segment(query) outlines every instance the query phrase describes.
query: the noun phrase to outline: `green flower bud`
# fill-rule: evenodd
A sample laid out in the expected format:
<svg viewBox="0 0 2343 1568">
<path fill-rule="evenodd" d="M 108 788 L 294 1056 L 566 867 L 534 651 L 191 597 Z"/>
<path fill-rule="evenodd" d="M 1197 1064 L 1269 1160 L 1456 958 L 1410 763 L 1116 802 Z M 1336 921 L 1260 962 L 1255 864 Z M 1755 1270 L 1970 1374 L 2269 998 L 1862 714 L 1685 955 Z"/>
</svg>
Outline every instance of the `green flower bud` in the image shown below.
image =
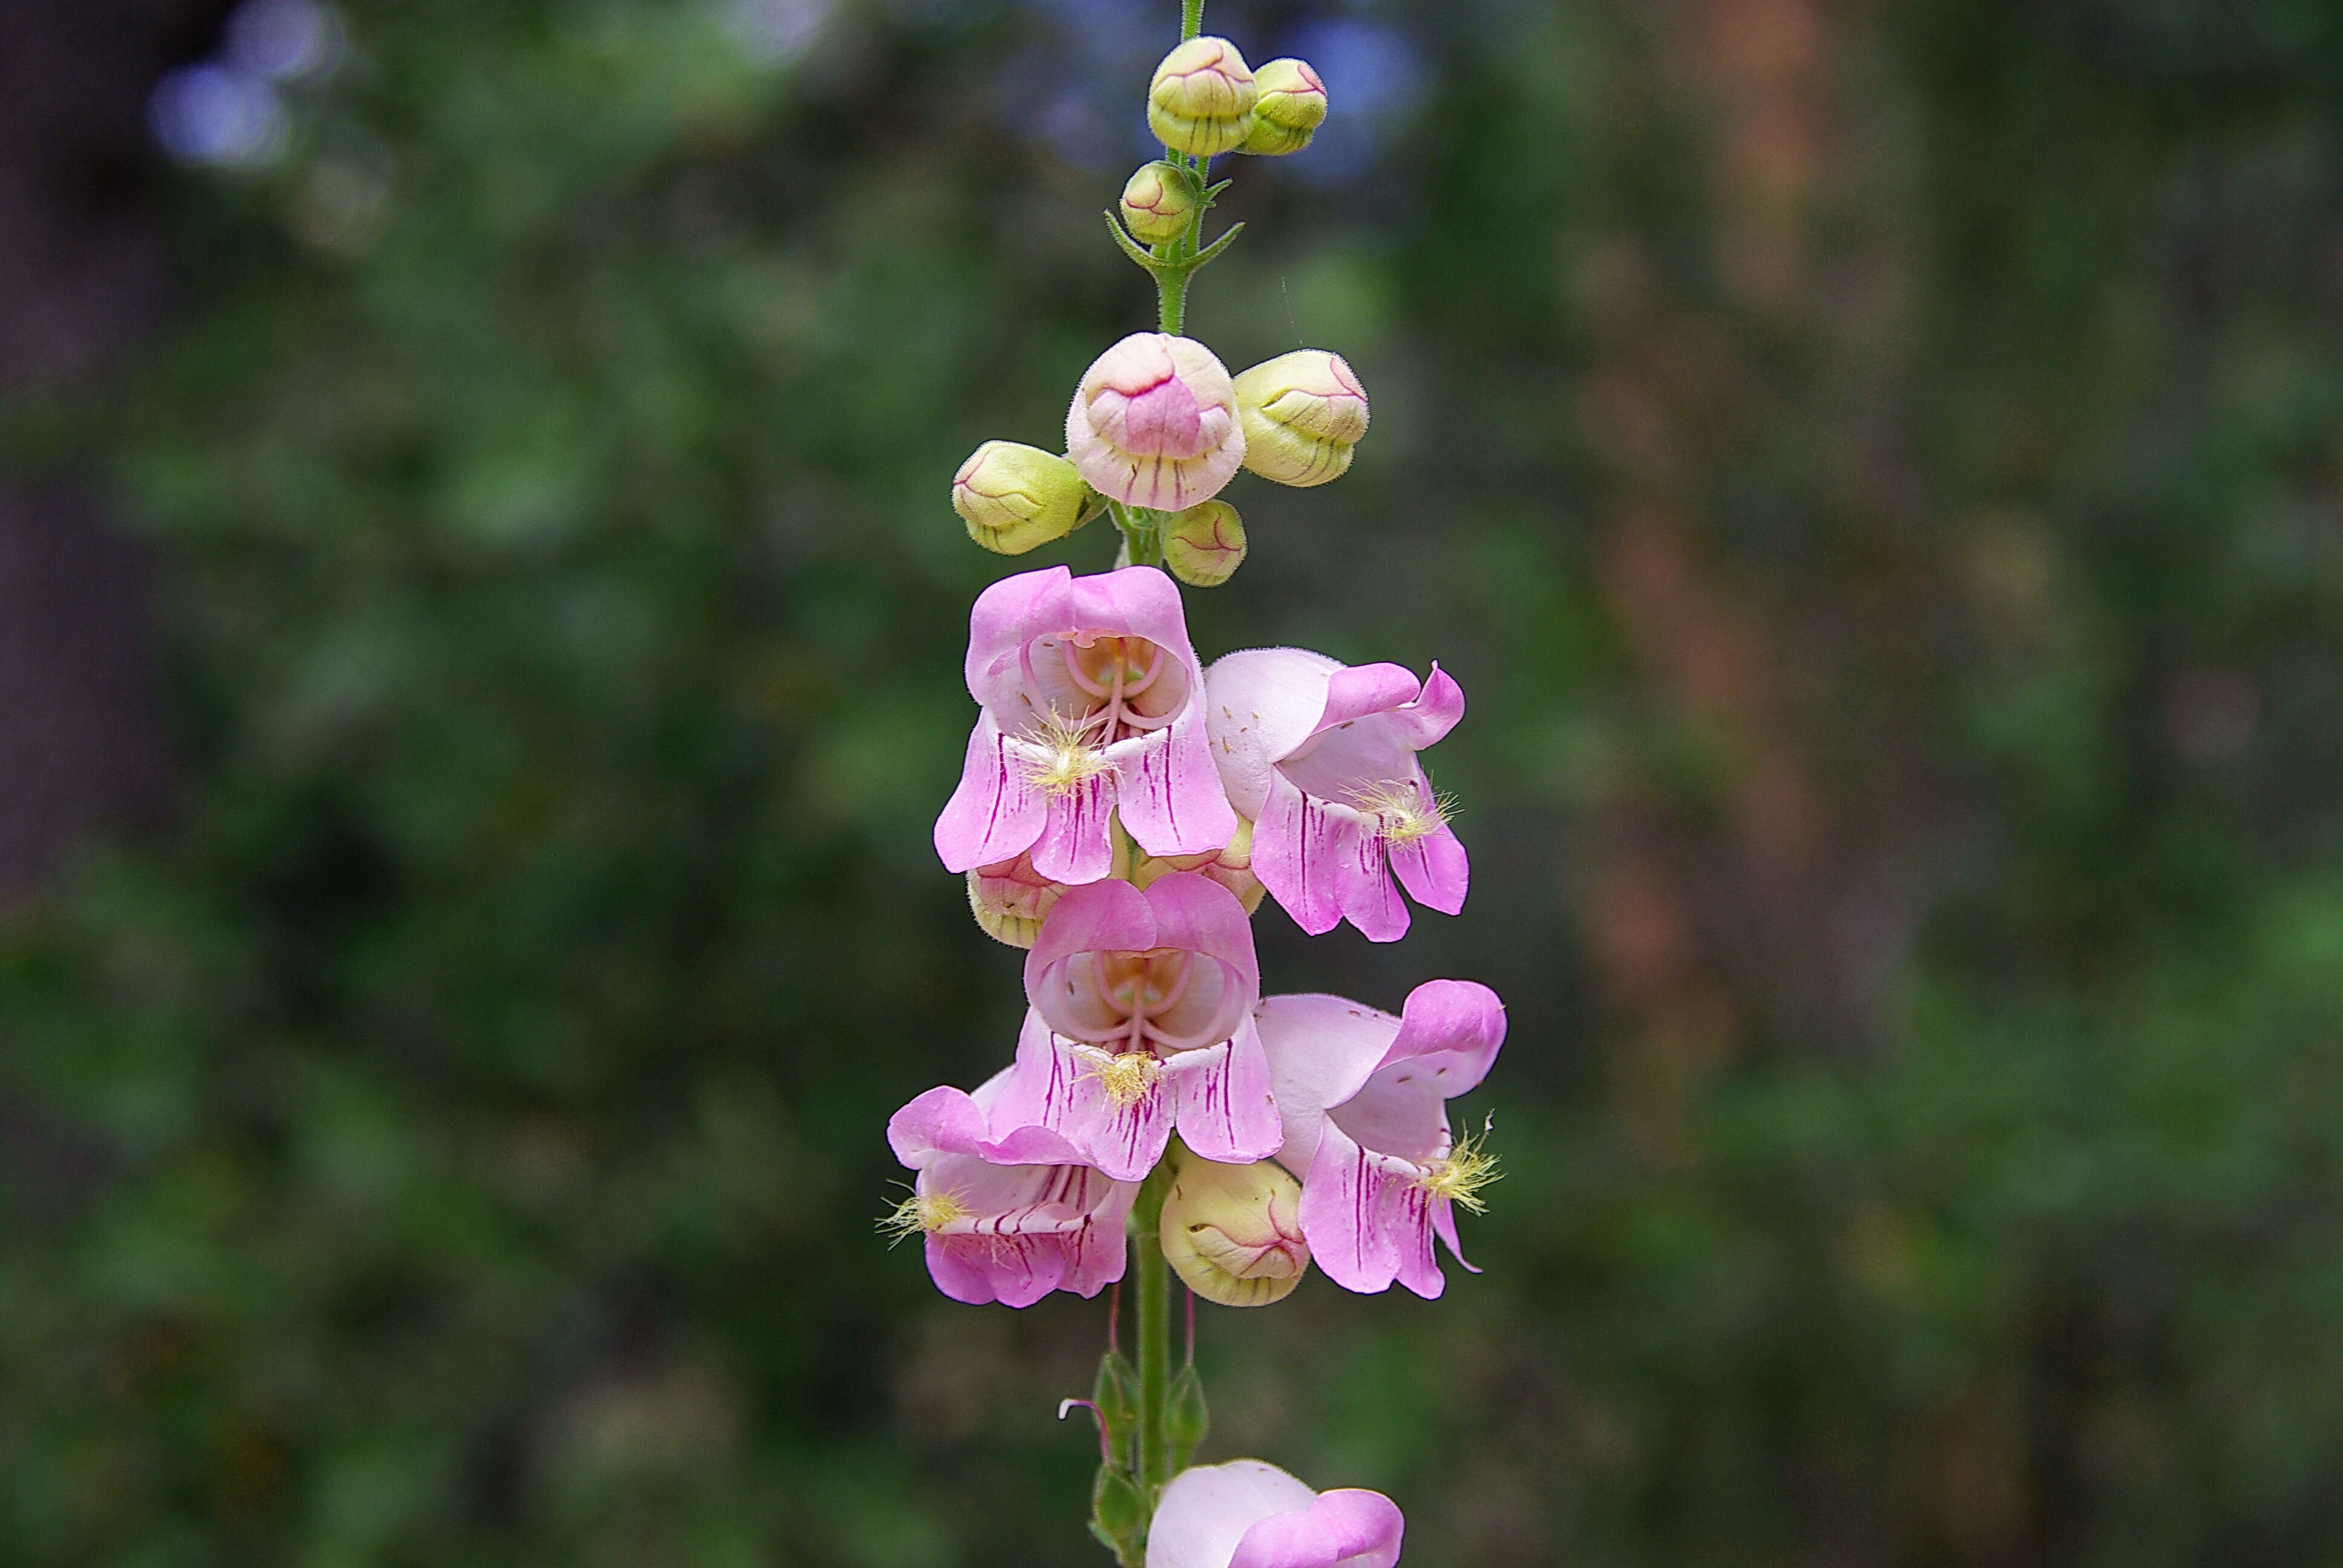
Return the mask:
<svg viewBox="0 0 2343 1568">
<path fill-rule="evenodd" d="M 1174 1151 L 1173 1181 L 1161 1213 L 1160 1243 L 1175 1273 L 1197 1294 L 1221 1305 L 1246 1307 L 1269 1304 L 1291 1293 L 1307 1269 L 1310 1254 L 1298 1221 L 1301 1183 L 1272 1160 L 1242 1166 L 1206 1161 L 1182 1149 Z"/>
<path fill-rule="evenodd" d="M 1172 1382 L 1170 1406 L 1165 1425 L 1172 1448 L 1172 1471 L 1184 1469 L 1210 1430 L 1209 1410 L 1199 1372 L 1192 1362 L 1183 1365 Z"/>
<path fill-rule="evenodd" d="M 983 548 L 1006 555 L 1021 554 L 1071 533 L 1103 508 L 1071 461 L 1031 447 L 1000 441 L 986 441 L 963 463 L 952 480 L 951 506 L 966 525 L 970 538 Z"/>
<path fill-rule="evenodd" d="M 1160 65 L 1150 86 L 1148 119 L 1154 135 L 1173 151 L 1206 156 L 1235 150 L 1244 143 L 1252 129 L 1252 113 L 1257 96 L 1255 79 L 1235 46 L 1222 37 L 1202 36 L 1182 43 Z"/>
<path fill-rule="evenodd" d="M 1271 61 L 1255 73 L 1257 95 L 1253 129 L 1239 151 L 1254 156 L 1281 156 L 1298 152 L 1308 146 L 1327 115 L 1328 104 L 1323 84 L 1313 68 L 1302 60 L 1289 57 Z"/>
<path fill-rule="evenodd" d="M 1225 583 L 1242 563 L 1246 552 L 1246 539 L 1237 510 L 1225 501 L 1209 500 L 1166 517 L 1162 535 L 1165 562 L 1174 576 L 1192 586 L 1211 587 Z"/>
<path fill-rule="evenodd" d="M 1241 423 L 1246 445 L 1242 465 L 1263 477 L 1295 487 L 1313 487 L 1340 477 L 1351 464 L 1353 445 L 1366 433 L 1369 421 L 1368 399 L 1353 373 L 1341 357 L 1318 349 L 1292 351 L 1254 367 L 1234 378 Z"/>
<path fill-rule="evenodd" d="M 1184 169 L 1160 160 L 1142 166 L 1128 181 L 1121 197 L 1120 211 L 1129 233 L 1145 244 L 1159 245 L 1177 238 L 1189 228 L 1198 200 L 1195 185 Z"/>
</svg>

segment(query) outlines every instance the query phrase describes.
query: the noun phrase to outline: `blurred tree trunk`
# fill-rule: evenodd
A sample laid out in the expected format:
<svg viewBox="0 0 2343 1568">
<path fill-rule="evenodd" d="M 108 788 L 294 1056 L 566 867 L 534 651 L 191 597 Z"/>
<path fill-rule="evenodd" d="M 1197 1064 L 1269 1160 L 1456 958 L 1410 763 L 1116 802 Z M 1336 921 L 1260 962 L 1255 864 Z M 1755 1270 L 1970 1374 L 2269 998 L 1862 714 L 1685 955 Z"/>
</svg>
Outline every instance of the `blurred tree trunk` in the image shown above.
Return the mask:
<svg viewBox="0 0 2343 1568">
<path fill-rule="evenodd" d="M 0 5 L 0 409 L 84 383 L 157 324 L 164 308 L 166 273 L 145 123 L 145 101 L 162 68 L 216 28 L 223 7 L 211 0 L 8 0 Z M 21 901 L 93 827 L 155 820 L 168 800 L 171 770 L 156 696 L 151 573 L 145 549 L 113 527 L 82 481 L 31 472 L 0 456 L 0 902 Z"/>
</svg>

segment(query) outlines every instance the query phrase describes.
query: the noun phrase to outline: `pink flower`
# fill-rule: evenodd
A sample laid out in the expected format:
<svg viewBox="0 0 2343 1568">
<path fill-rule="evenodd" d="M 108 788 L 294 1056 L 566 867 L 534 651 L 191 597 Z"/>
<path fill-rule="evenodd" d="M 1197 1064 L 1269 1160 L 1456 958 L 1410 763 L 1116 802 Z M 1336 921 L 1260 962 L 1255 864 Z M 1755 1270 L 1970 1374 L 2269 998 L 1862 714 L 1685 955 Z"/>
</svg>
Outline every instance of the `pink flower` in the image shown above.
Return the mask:
<svg viewBox="0 0 2343 1568">
<path fill-rule="evenodd" d="M 1062 1139 L 1085 1160 L 1117 1180 L 1141 1180 L 1160 1159 L 1175 1127 L 1191 1151 L 1208 1161 L 1251 1164 L 1275 1151 L 1282 1134 L 1252 1010 L 1258 998 L 1258 973 L 1249 922 L 1236 896 L 1198 873 L 1163 876 L 1144 890 L 1113 879 L 1073 888 L 1057 900 L 1026 960 L 1025 982 L 1030 1006 L 1012 1075 L 990 1114 L 997 1159 L 1019 1153 L 1017 1140 L 1037 1130 Z"/>
<path fill-rule="evenodd" d="M 1203 678 L 1186 631 L 1177 587 L 1156 568 L 1131 568 L 1078 579 L 1060 567 L 1003 578 L 980 594 L 973 608 L 965 678 L 982 710 L 969 744 L 960 782 L 935 826 L 935 844 L 947 868 L 957 872 L 1011 860 L 1031 849 L 1033 870 L 1048 880 L 1078 885 L 1109 875 L 1112 859 L 1108 822 L 1118 811 L 1123 827 L 1150 855 L 1202 854 L 1224 848 L 1238 825 L 1212 762 L 1202 706 Z"/>
<path fill-rule="evenodd" d="M 1054 1290 L 1065 1289 L 1088 1297 L 1121 1278 L 1125 1263 L 1125 1221 L 1138 1190 L 1136 1182 L 1113 1181 L 1081 1160 L 1071 1145 L 1038 1130 L 1027 1130 L 1011 1143 L 1014 1156 L 1005 1161 L 988 1135 L 987 1108 L 997 1100 L 1013 1068 L 995 1076 L 971 1096 L 950 1086 L 929 1091 L 900 1109 L 889 1122 L 889 1141 L 900 1162 L 916 1171 L 913 1193 L 885 1223 L 901 1235 L 923 1233 L 928 1268 L 940 1291 L 959 1302 L 1026 1307 Z"/>
<path fill-rule="evenodd" d="M 1267 998 L 1256 1012 L 1285 1136 L 1276 1159 L 1304 1181 L 1299 1219 L 1313 1256 L 1327 1276 L 1353 1292 L 1380 1292 L 1396 1280 L 1423 1298 L 1438 1297 L 1445 1286 L 1433 1251 L 1435 1234 L 1463 1263 L 1452 1211 L 1459 1202 L 1478 1212 L 1477 1189 L 1495 1177 L 1493 1162 L 1450 1131 L 1443 1102 L 1480 1084 L 1502 1047 L 1505 1028 L 1503 1005 L 1492 990 L 1474 982 L 1435 979 L 1415 988 L 1399 1018 L 1327 994 Z"/>
<path fill-rule="evenodd" d="M 1160 333 L 1137 333 L 1113 345 L 1086 370 L 1070 408 L 1066 429 L 1068 457 L 1092 488 L 1124 504 L 1167 511 L 1182 510 L 1210 498 L 1228 483 L 1242 461 L 1246 439 L 1238 420 L 1232 377 L 1212 351 L 1194 340 Z"/>
<path fill-rule="evenodd" d="M 1164 1490 L 1148 1533 L 1147 1568 L 1391 1568 L 1400 1558 L 1405 1521 L 1396 1504 L 1381 1493 L 1360 1489 L 1340 1489 L 1320 1493 L 1286 1472 L 1257 1460 L 1242 1460 L 1183 1471 Z"/>
<path fill-rule="evenodd" d="M 1291 648 L 1229 653 L 1206 671 L 1208 721 L 1213 755 L 1232 805 L 1253 823 L 1252 871 L 1305 932 L 1321 935 L 1347 917 L 1372 941 L 1397 940 L 1411 923 L 1399 886 L 1426 906 L 1453 915 L 1462 909 L 1468 887 L 1468 859 L 1448 824 L 1449 808 L 1433 791 L 1415 754 L 1443 738 L 1463 715 L 1463 694 L 1436 664 L 1425 681 L 1390 663 L 1349 668 L 1320 654 Z"/>
</svg>

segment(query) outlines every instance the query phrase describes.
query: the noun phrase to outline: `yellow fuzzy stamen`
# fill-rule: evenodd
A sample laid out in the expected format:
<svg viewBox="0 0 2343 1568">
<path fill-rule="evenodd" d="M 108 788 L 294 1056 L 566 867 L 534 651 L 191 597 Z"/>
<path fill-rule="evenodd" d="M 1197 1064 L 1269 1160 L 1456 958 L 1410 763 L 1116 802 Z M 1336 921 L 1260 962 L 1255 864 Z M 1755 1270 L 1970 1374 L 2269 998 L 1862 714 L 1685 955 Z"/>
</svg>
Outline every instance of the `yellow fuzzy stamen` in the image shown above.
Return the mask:
<svg viewBox="0 0 2343 1568">
<path fill-rule="evenodd" d="M 1101 750 L 1090 743 L 1095 722 L 1067 719 L 1052 706 L 1026 736 L 1021 738 L 1025 749 L 1020 759 L 1028 782 L 1057 798 L 1077 793 L 1088 781 L 1111 769 L 1112 764 Z"/>
<path fill-rule="evenodd" d="M 1425 1166 L 1418 1184 L 1433 1197 L 1445 1199 L 1474 1214 L 1485 1213 L 1485 1204 L 1478 1196 L 1480 1190 L 1503 1177 L 1495 1156 L 1484 1152 L 1481 1142 L 1486 1132 L 1485 1127 L 1482 1135 L 1469 1135 L 1456 1142 L 1446 1156 Z"/>
<path fill-rule="evenodd" d="M 1376 836 L 1384 841 L 1403 846 L 1423 840 L 1446 826 L 1458 809 L 1453 796 L 1433 793 L 1426 803 L 1427 791 L 1412 781 L 1380 781 L 1353 791 L 1350 803 L 1373 820 Z"/>
<path fill-rule="evenodd" d="M 1119 1110 L 1139 1103 L 1153 1090 L 1161 1075 L 1160 1064 L 1152 1054 L 1141 1050 L 1107 1057 L 1092 1062 L 1091 1071 L 1111 1103 Z"/>
<path fill-rule="evenodd" d="M 972 1211 L 955 1195 L 948 1192 L 920 1193 L 915 1191 L 900 1201 L 876 1223 L 880 1233 L 890 1235 L 890 1248 L 915 1234 L 934 1234 L 951 1222 L 972 1217 Z"/>
</svg>

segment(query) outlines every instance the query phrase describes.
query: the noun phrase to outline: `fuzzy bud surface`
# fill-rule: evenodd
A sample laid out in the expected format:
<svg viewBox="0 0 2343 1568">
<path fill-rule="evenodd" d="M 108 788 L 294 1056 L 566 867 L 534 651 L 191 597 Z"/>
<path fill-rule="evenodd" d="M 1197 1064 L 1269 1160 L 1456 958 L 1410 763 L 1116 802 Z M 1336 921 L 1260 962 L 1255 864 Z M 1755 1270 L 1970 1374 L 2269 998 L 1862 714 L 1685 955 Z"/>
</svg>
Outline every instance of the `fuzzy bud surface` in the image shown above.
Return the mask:
<svg viewBox="0 0 2343 1568">
<path fill-rule="evenodd" d="M 1187 231 L 1199 199 L 1193 183 L 1182 169 L 1159 160 L 1142 166 L 1130 177 L 1120 198 L 1120 214 L 1131 235 L 1146 245 L 1168 244 Z"/>
<path fill-rule="evenodd" d="M 1069 457 L 1083 479 L 1102 494 L 1129 505 L 1177 512 L 1209 499 L 1226 485 L 1244 460 L 1246 437 L 1239 422 L 1235 387 L 1224 366 L 1210 349 L 1191 338 L 1159 333 L 1131 334 L 1108 349 L 1084 373 L 1069 411 L 1066 432 Z"/>
<path fill-rule="evenodd" d="M 1244 442 L 1243 464 L 1254 473 L 1279 483 L 1305 488 L 1326 483 L 1348 471 L 1355 445 L 1369 428 L 1369 404 L 1363 387 L 1345 361 L 1336 355 L 1321 350 L 1301 348 L 1252 367 L 1233 379 Z"/>
<path fill-rule="evenodd" d="M 1233 44 L 1223 38 L 1207 35 L 1183 41 L 1161 61 L 1150 85 L 1147 116 L 1152 132 L 1167 147 L 1193 156 L 1209 156 L 1240 148 L 1252 131 L 1258 92 L 1254 75 Z"/>
<path fill-rule="evenodd" d="M 1178 579 L 1196 587 L 1216 587 L 1227 581 L 1244 559 L 1248 544 L 1239 514 L 1228 502 L 1215 499 L 1180 511 L 1166 518 L 1162 534 L 1166 565 Z"/>
<path fill-rule="evenodd" d="M 1288 57 L 1270 61 L 1255 73 L 1257 95 L 1253 129 L 1239 151 L 1254 156 L 1282 156 L 1303 150 L 1326 117 L 1329 106 L 1323 84 L 1315 70 L 1302 60 Z"/>
<path fill-rule="evenodd" d="M 1302 1184 L 1275 1161 L 1266 1161 L 1242 1166 L 1210 1161 L 1175 1151 L 1173 1181 L 1161 1211 L 1160 1244 L 1173 1271 L 1198 1295 L 1224 1307 L 1262 1306 L 1282 1299 L 1298 1285 L 1309 1264 L 1309 1250 L 1299 1221 Z"/>
<path fill-rule="evenodd" d="M 1003 555 L 1021 554 L 1071 533 L 1092 516 L 1095 498 L 1070 460 L 1029 446 L 995 440 L 983 443 L 957 470 L 951 485 L 951 506 L 966 525 L 970 538 L 983 548 Z"/>
</svg>

